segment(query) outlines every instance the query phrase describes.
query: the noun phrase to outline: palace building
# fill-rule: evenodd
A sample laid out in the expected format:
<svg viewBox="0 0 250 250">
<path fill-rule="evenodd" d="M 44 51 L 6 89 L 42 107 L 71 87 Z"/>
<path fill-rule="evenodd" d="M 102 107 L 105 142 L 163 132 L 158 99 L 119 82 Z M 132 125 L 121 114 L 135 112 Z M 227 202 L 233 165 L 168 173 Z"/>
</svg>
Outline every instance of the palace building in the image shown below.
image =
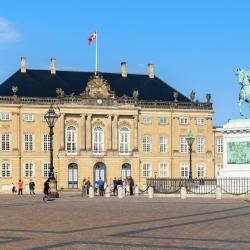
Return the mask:
<svg viewBox="0 0 250 250">
<path fill-rule="evenodd" d="M 44 117 L 51 104 L 59 116 L 54 128 L 54 165 L 58 189 L 71 189 L 80 188 L 80 183 L 83 178 L 89 177 L 92 183 L 101 177 L 109 182 L 113 178 L 132 176 L 137 184 L 142 188 L 145 183 L 147 177 L 166 177 L 187 178 L 189 173 L 189 156 L 186 138 L 190 130 L 194 134 L 195 138 L 192 155 L 192 170 L 194 178 L 216 177 L 216 166 L 222 162 L 222 158 L 217 155 L 222 153 L 215 150 L 217 141 L 220 136 L 215 136 L 212 119 L 213 111 L 210 94 L 206 94 L 206 101 L 202 102 L 195 100 L 195 94 L 193 90 L 189 98 L 182 94 L 154 75 L 154 64 L 148 64 L 148 74 L 143 75 L 127 73 L 126 63 L 121 63 L 121 73 L 100 73 L 68 71 L 61 71 L 56 69 L 56 59 L 51 59 L 51 70 L 26 69 L 26 59 L 21 57 L 21 68 L 0 85 L 0 167 L 1 171 L 0 186 L 1 191 L 10 190 L 11 183 L 17 184 L 19 179 L 23 180 L 27 189 L 30 178 L 36 183 L 36 191 L 42 191 L 44 181 L 48 178 L 49 170 L 49 155 L 50 146 L 49 129 Z"/>
</svg>

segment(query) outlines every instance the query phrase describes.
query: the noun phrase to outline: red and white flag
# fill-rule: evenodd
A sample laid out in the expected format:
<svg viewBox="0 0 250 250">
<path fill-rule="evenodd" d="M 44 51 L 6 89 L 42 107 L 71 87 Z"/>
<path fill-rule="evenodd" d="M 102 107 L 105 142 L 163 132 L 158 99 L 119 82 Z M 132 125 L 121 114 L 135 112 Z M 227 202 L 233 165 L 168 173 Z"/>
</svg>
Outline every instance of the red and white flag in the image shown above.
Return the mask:
<svg viewBox="0 0 250 250">
<path fill-rule="evenodd" d="M 88 39 L 88 45 L 90 45 L 93 40 L 96 40 L 97 35 L 95 31 Z"/>
</svg>

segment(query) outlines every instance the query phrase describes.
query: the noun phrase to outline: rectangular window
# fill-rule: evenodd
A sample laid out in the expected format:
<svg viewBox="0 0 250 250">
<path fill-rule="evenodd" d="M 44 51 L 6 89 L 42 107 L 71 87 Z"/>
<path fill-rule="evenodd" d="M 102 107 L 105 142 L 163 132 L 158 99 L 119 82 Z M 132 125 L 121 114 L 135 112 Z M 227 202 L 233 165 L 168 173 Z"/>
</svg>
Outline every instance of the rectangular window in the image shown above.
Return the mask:
<svg viewBox="0 0 250 250">
<path fill-rule="evenodd" d="M 2 177 L 8 177 L 6 178 L 11 177 L 11 168 L 10 164 L 5 162 L 4 164 L 3 162 L 1 168 L 2 166 Z"/>
<path fill-rule="evenodd" d="M 0 134 L 0 138 L 1 146 L 0 144 L 1 150 L 2 151 L 10 151 L 10 134 L 8 133 L 2 133 L 4 134 Z"/>
<path fill-rule="evenodd" d="M 184 163 L 185 164 L 181 164 L 180 169 L 180 174 L 181 178 L 188 178 L 189 176 L 189 166 L 188 165 Z"/>
<path fill-rule="evenodd" d="M 223 167 L 223 164 L 216 164 L 216 177 L 218 177 L 220 173 L 220 171 Z"/>
<path fill-rule="evenodd" d="M 25 163 L 24 172 L 24 177 L 28 178 L 33 177 L 34 177 L 34 167 L 33 163 Z"/>
<path fill-rule="evenodd" d="M 217 153 L 223 153 L 223 137 L 216 137 L 216 143 Z"/>
<path fill-rule="evenodd" d="M 197 178 L 204 178 L 206 174 L 205 172 L 206 168 L 205 169 L 205 164 L 201 163 L 197 165 Z"/>
<path fill-rule="evenodd" d="M 50 149 L 50 144 L 51 146 L 50 139 L 50 135 L 49 134 L 45 134 L 44 136 L 43 134 L 43 151 L 49 151 Z"/>
<path fill-rule="evenodd" d="M 150 177 L 151 175 L 151 164 L 149 163 L 144 163 L 142 167 L 142 176 L 145 177 Z"/>
<path fill-rule="evenodd" d="M 160 117 L 159 122 L 160 125 L 163 125 L 168 124 L 168 118 L 164 117 Z"/>
<path fill-rule="evenodd" d="M 11 114 L 9 113 L 0 113 L 0 120 L 2 121 L 6 121 L 11 120 Z"/>
<path fill-rule="evenodd" d="M 44 163 L 43 166 L 43 174 L 42 172 L 43 176 L 44 177 L 49 177 L 50 169 L 50 164 L 48 163 Z"/>
<path fill-rule="evenodd" d="M 196 120 L 196 124 L 201 126 L 204 125 L 205 125 L 205 118 L 197 118 Z"/>
<path fill-rule="evenodd" d="M 151 152 L 151 137 L 149 136 L 144 136 L 143 139 L 143 152 Z"/>
<path fill-rule="evenodd" d="M 187 153 L 188 151 L 188 144 L 186 140 L 186 137 L 185 136 L 181 136 L 180 139 L 180 152 L 183 153 Z"/>
<path fill-rule="evenodd" d="M 204 153 L 205 151 L 205 138 L 203 137 L 198 137 L 196 138 L 197 146 L 197 153 Z"/>
<path fill-rule="evenodd" d="M 33 119 L 34 119 L 32 114 L 25 114 L 23 115 L 24 121 L 33 121 Z"/>
<path fill-rule="evenodd" d="M 161 177 L 168 177 L 168 165 L 165 163 L 161 163 L 159 167 L 160 178 Z"/>
<path fill-rule="evenodd" d="M 162 153 L 166 153 L 168 148 L 168 138 L 164 136 L 161 136 L 160 139 L 160 152 Z"/>
<path fill-rule="evenodd" d="M 186 117 L 180 117 L 179 123 L 182 125 L 187 125 L 188 123 L 188 118 Z"/>
<path fill-rule="evenodd" d="M 143 124 L 151 124 L 152 122 L 151 123 L 151 118 L 149 117 L 144 117 L 143 120 Z"/>
<path fill-rule="evenodd" d="M 33 135 L 31 134 L 25 134 L 24 137 L 24 150 L 28 152 L 31 151 L 33 151 Z"/>
</svg>

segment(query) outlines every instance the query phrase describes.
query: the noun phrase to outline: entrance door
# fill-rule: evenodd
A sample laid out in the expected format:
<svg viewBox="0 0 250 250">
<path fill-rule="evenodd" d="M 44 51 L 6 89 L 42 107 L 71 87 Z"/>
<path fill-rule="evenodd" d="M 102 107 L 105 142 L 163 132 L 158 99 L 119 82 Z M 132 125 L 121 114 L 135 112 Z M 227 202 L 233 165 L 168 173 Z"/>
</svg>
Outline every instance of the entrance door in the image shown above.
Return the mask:
<svg viewBox="0 0 250 250">
<path fill-rule="evenodd" d="M 68 168 L 68 186 L 70 189 L 74 189 L 78 188 L 78 168 L 77 164 L 70 164 Z"/>
<path fill-rule="evenodd" d="M 100 162 L 101 163 L 96 163 L 94 167 L 94 182 L 98 181 L 100 177 L 101 177 L 101 178 L 104 182 L 106 178 L 106 168 L 105 164 L 104 164 Z"/>
<path fill-rule="evenodd" d="M 127 163 L 126 163 L 122 165 L 122 177 L 123 179 L 127 177 L 131 176 L 131 165 Z"/>
</svg>

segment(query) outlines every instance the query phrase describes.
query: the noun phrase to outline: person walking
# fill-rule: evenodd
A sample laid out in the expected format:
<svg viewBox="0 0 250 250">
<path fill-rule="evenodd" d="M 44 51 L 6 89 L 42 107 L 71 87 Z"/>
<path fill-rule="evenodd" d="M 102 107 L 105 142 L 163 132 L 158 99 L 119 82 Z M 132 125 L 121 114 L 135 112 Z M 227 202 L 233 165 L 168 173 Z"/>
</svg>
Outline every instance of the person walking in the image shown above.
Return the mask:
<svg viewBox="0 0 250 250">
<path fill-rule="evenodd" d="M 18 195 L 23 195 L 23 181 L 19 180 L 18 185 Z"/>
<path fill-rule="evenodd" d="M 81 183 L 81 188 L 82 192 L 81 193 L 81 197 L 86 197 L 86 180 L 84 177 Z"/>
<path fill-rule="evenodd" d="M 35 190 L 34 192 L 35 188 L 35 183 L 31 180 L 30 179 L 29 185 L 30 195 L 35 195 Z"/>
<path fill-rule="evenodd" d="M 102 196 L 104 195 L 104 182 L 101 178 L 100 176 L 99 179 L 97 183 L 99 187 L 99 195 Z"/>
<path fill-rule="evenodd" d="M 87 197 L 89 194 L 89 190 L 91 186 L 91 183 L 89 177 L 88 178 L 86 182 L 86 187 Z"/>
<path fill-rule="evenodd" d="M 16 188 L 13 182 L 12 185 L 12 193 L 13 195 L 16 191 Z"/>
<path fill-rule="evenodd" d="M 134 181 L 132 177 L 130 175 L 129 180 L 129 185 L 130 195 L 133 195 L 134 185 Z"/>
<path fill-rule="evenodd" d="M 113 190 L 114 196 L 116 196 L 118 191 L 117 185 L 118 187 L 118 181 L 117 183 L 116 177 L 114 177 L 113 184 Z"/>
<path fill-rule="evenodd" d="M 51 192 L 49 184 L 49 179 L 47 179 L 44 183 L 44 192 L 43 190 L 44 194 L 43 201 L 49 201 L 50 200 L 50 196 L 49 198 Z"/>
</svg>

